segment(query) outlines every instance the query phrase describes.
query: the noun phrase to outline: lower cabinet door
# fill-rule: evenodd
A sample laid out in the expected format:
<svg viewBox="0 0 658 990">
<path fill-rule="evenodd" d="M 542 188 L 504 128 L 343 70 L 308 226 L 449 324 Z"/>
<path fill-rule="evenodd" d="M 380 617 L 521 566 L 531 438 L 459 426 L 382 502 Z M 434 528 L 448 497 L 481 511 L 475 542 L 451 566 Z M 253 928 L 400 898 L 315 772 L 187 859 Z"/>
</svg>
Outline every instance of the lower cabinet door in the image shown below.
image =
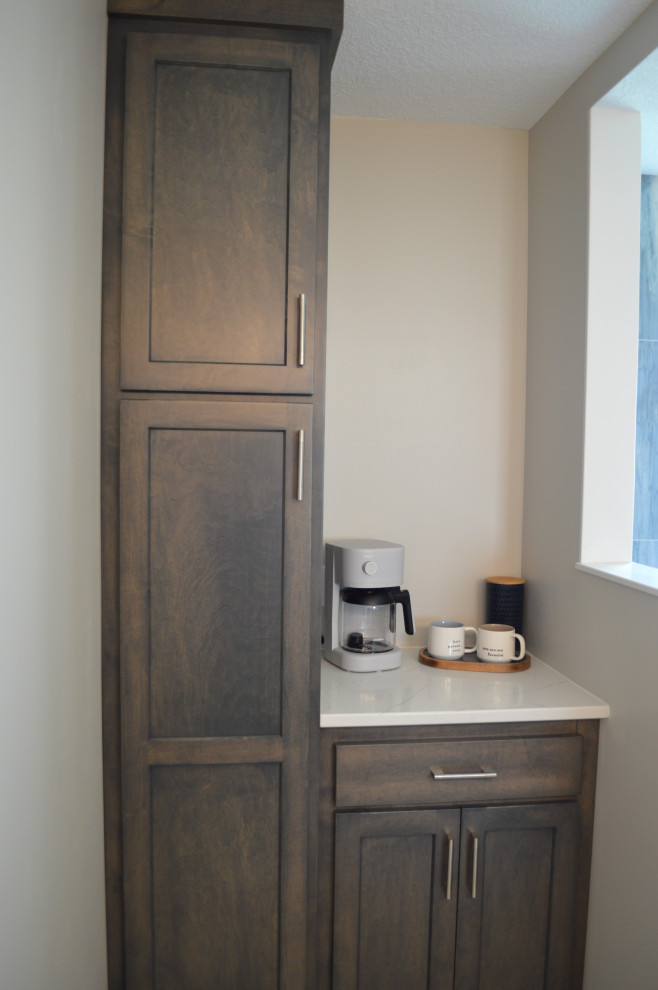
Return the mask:
<svg viewBox="0 0 658 990">
<path fill-rule="evenodd" d="M 336 819 L 333 990 L 447 990 L 453 986 L 460 811 L 445 810 L 338 813 Z"/>
<path fill-rule="evenodd" d="M 462 813 L 455 990 L 567 990 L 571 985 L 571 961 L 579 824 L 578 805 L 574 802 L 522 806 L 464 809 Z"/>
<path fill-rule="evenodd" d="M 310 457 L 303 458 L 303 435 L 310 437 L 312 410 L 304 404 L 128 399 L 121 404 L 121 696 L 126 990 L 300 990 L 305 985 L 307 824 L 307 753 L 310 638 Z"/>
</svg>

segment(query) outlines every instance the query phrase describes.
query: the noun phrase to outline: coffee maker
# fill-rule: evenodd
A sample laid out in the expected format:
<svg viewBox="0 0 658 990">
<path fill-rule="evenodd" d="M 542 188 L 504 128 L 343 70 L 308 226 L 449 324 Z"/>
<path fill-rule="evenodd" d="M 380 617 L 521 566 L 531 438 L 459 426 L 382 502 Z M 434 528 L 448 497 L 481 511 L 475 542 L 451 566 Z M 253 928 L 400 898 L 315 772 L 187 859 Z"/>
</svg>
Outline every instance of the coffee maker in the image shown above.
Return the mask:
<svg viewBox="0 0 658 990">
<path fill-rule="evenodd" d="M 395 644 L 396 604 L 402 604 L 406 634 L 413 635 L 414 629 L 409 592 L 400 588 L 403 577 L 404 546 L 380 540 L 352 539 L 325 543 L 325 554 L 324 657 L 339 667 L 351 672 L 367 672 L 393 669 L 401 666 L 402 652 Z"/>
</svg>

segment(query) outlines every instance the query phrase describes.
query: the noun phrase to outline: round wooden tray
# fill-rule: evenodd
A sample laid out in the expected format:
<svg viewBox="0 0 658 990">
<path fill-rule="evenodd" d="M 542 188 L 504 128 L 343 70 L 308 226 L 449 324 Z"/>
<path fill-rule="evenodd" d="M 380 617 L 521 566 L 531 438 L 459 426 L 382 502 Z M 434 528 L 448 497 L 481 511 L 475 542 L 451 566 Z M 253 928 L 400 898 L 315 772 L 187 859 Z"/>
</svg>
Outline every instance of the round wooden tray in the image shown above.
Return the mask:
<svg viewBox="0 0 658 990">
<path fill-rule="evenodd" d="M 419 651 L 419 661 L 425 665 L 440 669 L 446 669 L 466 671 L 473 671 L 481 673 L 514 673 L 526 670 L 531 666 L 531 658 L 529 652 L 521 659 L 501 663 L 476 660 L 459 659 L 455 660 L 445 660 L 432 657 L 425 647 Z"/>
</svg>

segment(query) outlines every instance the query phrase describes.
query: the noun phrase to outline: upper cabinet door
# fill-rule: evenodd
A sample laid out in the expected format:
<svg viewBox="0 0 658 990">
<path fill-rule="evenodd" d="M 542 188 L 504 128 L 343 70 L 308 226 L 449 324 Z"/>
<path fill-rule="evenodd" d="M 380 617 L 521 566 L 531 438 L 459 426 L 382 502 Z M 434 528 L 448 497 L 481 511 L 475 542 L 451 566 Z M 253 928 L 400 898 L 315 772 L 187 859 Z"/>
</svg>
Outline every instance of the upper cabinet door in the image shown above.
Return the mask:
<svg viewBox="0 0 658 990">
<path fill-rule="evenodd" d="M 126 80 L 122 258 L 121 381 L 122 389 L 311 394 L 313 388 L 318 128 L 319 54 L 317 45 L 220 36 L 137 34 L 128 37 Z"/>
</svg>

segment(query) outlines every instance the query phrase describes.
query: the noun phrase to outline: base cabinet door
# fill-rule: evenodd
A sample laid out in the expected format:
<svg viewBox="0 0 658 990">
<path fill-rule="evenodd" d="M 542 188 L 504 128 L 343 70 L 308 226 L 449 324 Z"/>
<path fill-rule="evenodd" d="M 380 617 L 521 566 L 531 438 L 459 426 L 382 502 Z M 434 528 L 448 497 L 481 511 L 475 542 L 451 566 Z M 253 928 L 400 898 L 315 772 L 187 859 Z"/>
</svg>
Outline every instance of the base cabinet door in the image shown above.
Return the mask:
<svg viewBox="0 0 658 990">
<path fill-rule="evenodd" d="M 571 961 L 580 813 L 576 802 L 551 803 L 520 806 L 378 812 L 348 812 L 336 814 L 333 990 L 499 990 L 566 990 L 571 984 Z"/>
<path fill-rule="evenodd" d="M 462 812 L 462 823 L 455 989 L 462 990 L 563 990 L 571 985 L 571 965 L 579 832 L 579 812 L 575 801 L 521 806 L 467 809 Z"/>
<path fill-rule="evenodd" d="M 299 990 L 305 982 L 307 811 L 306 761 L 308 728 L 310 533 L 310 461 L 302 459 L 301 437 L 311 431 L 310 405 L 227 401 L 126 399 L 121 407 L 121 682 L 123 811 L 125 876 L 126 990 Z"/>
<path fill-rule="evenodd" d="M 457 851 L 459 847 L 459 810 L 431 810 L 351 813 L 338 814 L 336 820 L 335 900 L 334 905 L 334 990 L 447 990 L 452 987 L 453 974 L 457 893 Z"/>
</svg>

